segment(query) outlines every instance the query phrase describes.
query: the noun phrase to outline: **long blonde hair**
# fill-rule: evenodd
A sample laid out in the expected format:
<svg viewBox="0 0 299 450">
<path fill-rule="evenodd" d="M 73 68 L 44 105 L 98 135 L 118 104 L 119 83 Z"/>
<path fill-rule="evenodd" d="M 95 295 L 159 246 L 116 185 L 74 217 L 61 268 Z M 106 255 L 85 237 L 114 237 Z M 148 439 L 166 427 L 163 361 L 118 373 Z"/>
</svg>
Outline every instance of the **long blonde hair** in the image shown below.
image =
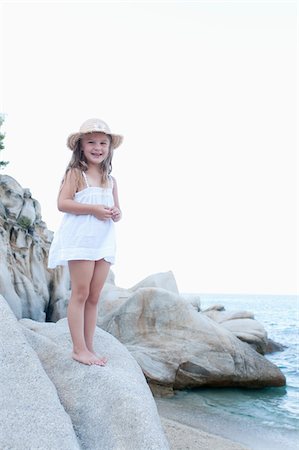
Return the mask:
<svg viewBox="0 0 299 450">
<path fill-rule="evenodd" d="M 86 172 L 88 168 L 87 162 L 82 149 L 81 143 L 81 139 L 79 139 L 76 144 L 70 161 L 66 169 L 65 173 L 64 178 L 69 170 L 74 169 L 79 169 L 79 173 L 82 172 Z M 107 187 L 109 175 L 112 170 L 112 161 L 113 155 L 112 140 L 111 136 L 107 134 L 110 142 L 108 154 L 106 159 L 99 164 L 101 175 L 101 184 Z M 79 184 L 81 180 L 80 180 L 78 175 L 78 180 L 76 180 Z"/>
</svg>

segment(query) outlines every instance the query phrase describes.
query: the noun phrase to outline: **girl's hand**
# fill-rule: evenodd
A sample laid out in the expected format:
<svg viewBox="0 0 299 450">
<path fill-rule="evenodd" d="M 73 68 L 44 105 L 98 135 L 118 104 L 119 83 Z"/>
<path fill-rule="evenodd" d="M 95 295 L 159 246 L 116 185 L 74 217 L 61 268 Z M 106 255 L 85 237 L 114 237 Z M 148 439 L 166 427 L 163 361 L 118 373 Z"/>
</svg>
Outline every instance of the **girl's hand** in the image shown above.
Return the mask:
<svg viewBox="0 0 299 450">
<path fill-rule="evenodd" d="M 104 220 L 113 219 L 113 215 L 112 208 L 102 205 L 94 205 L 93 214 L 96 218 L 100 220 Z"/>
<path fill-rule="evenodd" d="M 113 207 L 112 208 L 112 219 L 114 222 L 118 222 L 121 218 L 121 212 L 119 208 L 115 206 Z"/>
</svg>

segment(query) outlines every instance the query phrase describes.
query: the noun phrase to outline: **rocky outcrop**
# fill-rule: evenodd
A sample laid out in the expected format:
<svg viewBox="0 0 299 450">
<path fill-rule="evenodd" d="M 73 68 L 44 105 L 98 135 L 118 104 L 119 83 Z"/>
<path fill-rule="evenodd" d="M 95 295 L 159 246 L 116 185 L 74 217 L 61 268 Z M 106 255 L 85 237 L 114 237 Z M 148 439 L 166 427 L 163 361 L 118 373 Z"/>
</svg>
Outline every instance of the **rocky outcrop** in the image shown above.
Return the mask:
<svg viewBox="0 0 299 450">
<path fill-rule="evenodd" d="M 75 450 L 80 448 L 70 417 L 62 406 L 55 387 L 47 375 L 36 353 L 28 343 L 17 320 L 5 300 L 0 295 L 0 424 L 0 448 L 17 450 L 30 449 L 40 449 L 49 450 L 56 449 Z"/>
<path fill-rule="evenodd" d="M 54 449 L 125 450 L 168 450 L 169 446 L 163 431 L 155 402 L 140 367 L 125 347 L 112 336 L 97 328 L 95 339 L 95 347 L 98 352 L 107 356 L 108 362 L 105 367 L 80 365 L 70 357 L 72 347 L 66 319 L 53 323 L 42 323 L 28 319 L 16 320 L 2 296 L 0 300 L 1 341 L 0 352 L 1 400 L 0 417 L 1 423 L 0 448 L 19 450 L 26 448 Z"/>
<path fill-rule="evenodd" d="M 68 279 L 66 271 L 61 268 L 52 271 L 47 269 L 47 261 L 49 248 L 54 234 L 48 230 L 41 216 L 41 208 L 39 202 L 31 197 L 30 189 L 23 189 L 18 182 L 8 175 L 0 175 L 0 292 L 4 297 L 18 319 L 27 317 L 39 321 L 44 321 L 53 314 L 57 315 L 56 304 L 60 313 L 62 312 L 62 304 L 66 306 L 68 299 Z"/>
<path fill-rule="evenodd" d="M 268 386 L 281 386 L 285 384 L 285 377 L 277 367 L 258 353 L 249 345 L 238 338 L 228 329 L 219 324 L 200 311 L 194 298 L 186 300 L 182 295 L 157 287 L 153 288 L 143 287 L 139 284 L 138 288 L 110 314 L 103 314 L 107 309 L 105 296 L 101 301 L 100 311 L 98 321 L 99 325 L 125 344 L 142 368 L 154 392 L 170 393 L 174 389 L 191 388 L 203 386 L 223 387 L 228 386 L 239 386 L 257 388 Z M 258 329 L 263 327 L 258 324 Z M 168 277 L 173 276 L 169 272 Z"/>
<path fill-rule="evenodd" d="M 232 312 L 226 311 L 224 305 L 215 305 L 203 311 L 204 314 L 226 329 L 230 331 L 238 338 L 242 341 L 246 342 L 257 351 L 262 354 L 267 353 L 268 343 L 268 338 L 267 333 L 263 325 L 254 319 L 254 314 L 247 311 L 242 311 Z"/>
<path fill-rule="evenodd" d="M 173 272 L 153 274 L 129 289 L 124 289 L 115 285 L 114 275 L 111 271 L 100 297 L 98 320 L 98 326 L 112 334 L 127 347 L 140 365 L 154 393 L 171 394 L 174 389 L 179 389 L 204 386 L 236 386 L 251 387 L 280 386 L 285 384 L 285 378 L 279 369 L 255 351 L 263 354 L 267 347 L 268 340 L 266 331 L 262 325 L 254 319 L 254 314 L 245 311 L 229 312 L 220 304 L 201 312 L 200 299 L 197 295 L 185 297 L 179 294 Z M 62 318 L 67 313 L 65 309 Z"/>
<path fill-rule="evenodd" d="M 138 362 L 152 388 L 162 388 L 164 392 L 188 387 L 209 386 L 246 386 L 251 387 L 280 386 L 285 384 L 285 378 L 279 369 L 262 356 L 269 347 L 269 341 L 264 327 L 254 319 L 253 314 L 245 311 L 235 312 L 227 312 L 222 305 L 217 305 L 205 311 L 201 311 L 200 300 L 198 296 L 183 297 L 178 291 L 175 279 L 171 272 L 154 274 L 129 289 L 124 289 L 115 285 L 113 273 L 111 271 L 101 294 L 99 308 L 98 325 L 122 342 Z M 0 176 L 0 293 L 4 296 L 17 318 L 27 318 L 40 322 L 49 321 L 56 322 L 65 317 L 70 290 L 68 268 L 62 267 L 52 270 L 47 269 L 47 257 L 53 233 L 49 232 L 41 218 L 40 204 L 32 198 L 29 189 L 23 189 L 11 176 Z"/>
</svg>

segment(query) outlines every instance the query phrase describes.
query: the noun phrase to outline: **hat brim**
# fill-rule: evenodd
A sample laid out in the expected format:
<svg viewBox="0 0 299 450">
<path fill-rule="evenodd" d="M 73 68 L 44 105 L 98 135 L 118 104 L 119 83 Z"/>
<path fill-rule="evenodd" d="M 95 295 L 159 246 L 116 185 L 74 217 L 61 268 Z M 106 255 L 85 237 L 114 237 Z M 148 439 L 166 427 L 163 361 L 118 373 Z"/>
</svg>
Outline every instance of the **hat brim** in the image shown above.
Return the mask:
<svg viewBox="0 0 299 450">
<path fill-rule="evenodd" d="M 73 151 L 75 150 L 76 146 L 77 143 L 82 136 L 89 133 L 84 133 L 77 132 L 70 135 L 67 139 L 67 146 Z M 123 141 L 123 136 L 110 133 L 106 133 L 102 131 L 91 131 L 90 133 L 99 132 L 106 134 L 110 136 L 111 136 L 111 144 L 113 149 L 115 149 L 121 145 Z"/>
</svg>

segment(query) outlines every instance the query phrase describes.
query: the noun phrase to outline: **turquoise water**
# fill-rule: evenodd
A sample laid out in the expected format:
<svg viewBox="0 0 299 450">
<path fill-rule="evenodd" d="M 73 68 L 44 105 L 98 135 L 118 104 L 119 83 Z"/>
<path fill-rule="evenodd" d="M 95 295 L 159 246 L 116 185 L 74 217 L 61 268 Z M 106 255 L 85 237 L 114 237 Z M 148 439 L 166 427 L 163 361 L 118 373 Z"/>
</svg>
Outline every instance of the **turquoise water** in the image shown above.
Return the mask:
<svg viewBox="0 0 299 450">
<path fill-rule="evenodd" d="M 286 347 L 282 352 L 278 352 L 265 356 L 280 368 L 286 377 L 287 385 L 281 388 L 270 388 L 249 390 L 236 388 L 218 389 L 201 389 L 178 391 L 173 398 L 158 400 L 158 408 L 170 418 L 177 420 L 179 415 L 181 422 L 236 441 L 253 450 L 288 450 L 294 450 L 299 447 L 299 353 L 298 312 L 299 300 L 297 296 L 275 296 L 213 295 L 199 294 L 201 299 L 201 306 L 202 310 L 214 304 L 224 304 L 226 311 L 237 311 L 246 310 L 254 313 L 256 320 L 263 324 L 268 333 L 268 337 Z"/>
</svg>

